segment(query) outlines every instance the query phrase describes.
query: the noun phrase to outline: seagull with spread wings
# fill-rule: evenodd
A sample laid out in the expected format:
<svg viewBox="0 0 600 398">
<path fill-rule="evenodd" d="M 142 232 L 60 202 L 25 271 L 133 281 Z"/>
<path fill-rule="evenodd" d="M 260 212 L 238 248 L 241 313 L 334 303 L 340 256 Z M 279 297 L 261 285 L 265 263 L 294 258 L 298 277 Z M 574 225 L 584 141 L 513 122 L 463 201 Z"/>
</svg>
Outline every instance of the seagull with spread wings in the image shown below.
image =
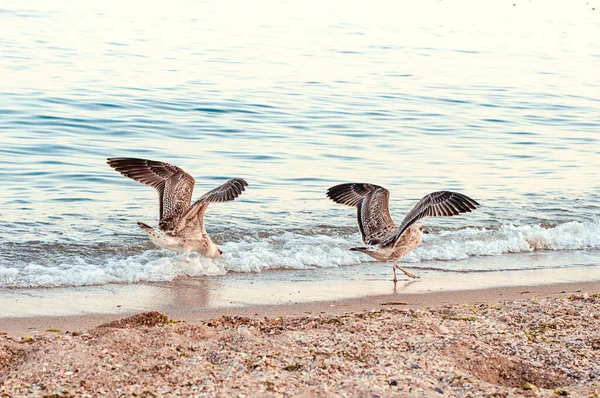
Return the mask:
<svg viewBox="0 0 600 398">
<path fill-rule="evenodd" d="M 176 252 L 185 252 L 185 260 L 189 262 L 189 255 L 192 250 L 210 258 L 218 258 L 223 254 L 222 250 L 215 245 L 207 233 L 204 226 L 204 215 L 210 203 L 231 201 L 238 197 L 248 185 L 246 181 L 240 178 L 233 178 L 222 185 L 202 195 L 195 203 L 191 204 L 191 200 L 195 182 L 193 177 L 180 168 L 165 162 L 133 158 L 107 158 L 108 165 L 125 176 L 156 189 L 159 195 L 159 224 L 157 229 L 138 221 L 139 226 L 156 246 Z"/>
<path fill-rule="evenodd" d="M 423 233 L 423 227 L 415 223 L 426 217 L 453 216 L 476 209 L 479 203 L 463 194 L 447 191 L 433 192 L 422 198 L 408 214 L 399 226 L 394 223 L 389 212 L 389 191 L 381 186 L 365 183 L 345 183 L 329 188 L 326 194 L 330 199 L 337 203 L 357 208 L 357 219 L 363 242 L 368 246 L 349 249 L 362 252 L 380 261 L 386 261 L 393 260 L 394 282 L 396 282 L 396 268 L 411 278 L 417 278 L 417 276 L 399 267 L 398 262 L 400 258 L 420 245 Z"/>
</svg>

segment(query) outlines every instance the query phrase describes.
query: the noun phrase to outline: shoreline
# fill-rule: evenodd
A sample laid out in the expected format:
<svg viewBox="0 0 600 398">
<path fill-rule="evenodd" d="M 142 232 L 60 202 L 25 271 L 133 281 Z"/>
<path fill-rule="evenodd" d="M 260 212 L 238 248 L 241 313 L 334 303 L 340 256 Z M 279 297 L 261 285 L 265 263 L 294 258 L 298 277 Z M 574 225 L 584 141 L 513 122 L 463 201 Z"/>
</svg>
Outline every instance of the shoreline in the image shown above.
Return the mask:
<svg viewBox="0 0 600 398">
<path fill-rule="evenodd" d="M 124 315 L 153 310 L 164 312 L 185 310 L 192 312 L 202 309 L 309 303 L 321 301 L 349 300 L 355 298 L 393 294 L 419 294 L 428 293 L 570 283 L 600 282 L 600 265 L 479 272 L 443 272 L 428 269 L 405 267 L 418 273 L 419 279 L 400 278 L 394 291 L 390 267 L 386 264 L 374 262 L 352 266 L 303 270 L 287 270 L 279 272 L 237 273 L 228 273 L 224 275 L 195 277 L 181 276 L 169 282 L 147 282 L 67 287 L 18 288 L 0 288 L 0 326 L 5 319 L 50 316 L 56 317 L 105 314 L 112 315 Z"/>
<path fill-rule="evenodd" d="M 600 293 L 600 280 L 591 282 L 582 282 L 516 286 L 434 292 L 408 293 L 399 292 L 391 294 L 373 295 L 359 297 L 285 304 L 268 304 L 233 307 L 193 307 L 187 306 L 173 307 L 167 310 L 156 308 L 152 310 L 163 313 L 173 320 L 182 321 L 192 324 L 222 317 L 243 317 L 255 319 L 284 317 L 293 318 L 308 316 L 340 316 L 351 313 L 389 309 L 420 309 L 439 308 L 443 306 L 472 305 L 480 303 L 493 304 L 508 301 L 545 298 L 559 298 L 577 294 L 593 294 Z M 78 332 L 96 327 L 102 324 L 147 311 L 58 316 L 0 317 L 0 333 L 14 337 L 29 337 L 40 334 L 47 334 L 49 330 L 60 330 L 66 332 Z"/>
</svg>

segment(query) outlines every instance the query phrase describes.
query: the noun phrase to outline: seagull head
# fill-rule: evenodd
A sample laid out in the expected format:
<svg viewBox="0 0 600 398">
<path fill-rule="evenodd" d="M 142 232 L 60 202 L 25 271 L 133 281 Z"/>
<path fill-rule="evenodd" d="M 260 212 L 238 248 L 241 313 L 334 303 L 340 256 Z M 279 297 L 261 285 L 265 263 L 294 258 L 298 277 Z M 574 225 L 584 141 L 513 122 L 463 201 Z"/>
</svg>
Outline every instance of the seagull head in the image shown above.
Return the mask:
<svg viewBox="0 0 600 398">
<path fill-rule="evenodd" d="M 421 225 L 415 225 L 417 224 L 413 225 L 408 229 L 411 231 L 412 235 L 413 234 L 419 237 L 420 238 L 423 234 L 427 234 L 430 232 Z"/>
<path fill-rule="evenodd" d="M 206 257 L 213 258 L 215 259 L 221 257 L 223 253 L 223 252 L 218 246 L 211 242 L 211 244 L 206 254 L 205 253 Z"/>
</svg>

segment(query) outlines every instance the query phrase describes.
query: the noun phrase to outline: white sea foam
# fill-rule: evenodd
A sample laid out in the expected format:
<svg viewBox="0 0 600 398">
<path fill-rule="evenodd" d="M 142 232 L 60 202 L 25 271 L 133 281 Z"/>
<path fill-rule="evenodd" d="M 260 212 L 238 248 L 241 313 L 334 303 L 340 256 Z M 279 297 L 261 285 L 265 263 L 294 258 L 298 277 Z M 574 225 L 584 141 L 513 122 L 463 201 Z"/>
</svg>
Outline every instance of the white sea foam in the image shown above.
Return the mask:
<svg viewBox="0 0 600 398">
<path fill-rule="evenodd" d="M 537 225 L 525 225 L 521 226 L 505 225 L 498 229 L 474 228 L 452 231 L 443 231 L 436 235 L 425 235 L 421 246 L 406 256 L 403 261 L 414 262 L 436 260 L 448 261 L 464 259 L 475 256 L 495 256 L 510 253 L 522 253 L 543 250 L 562 251 L 585 250 L 600 250 L 600 222 L 590 223 L 570 222 L 551 228 L 547 228 Z"/>
<path fill-rule="evenodd" d="M 357 264 L 373 260 L 361 253 L 347 250 L 352 246 L 361 245 L 358 234 L 336 236 L 284 233 L 260 238 L 249 238 L 236 242 L 227 242 L 221 246 L 225 253 L 222 258 L 215 260 L 193 255 L 189 264 L 173 253 L 154 249 L 128 255 L 114 253 L 84 256 L 71 253 L 56 254 L 29 260 L 12 260 L 0 264 L 0 287 L 19 287 L 81 285 L 91 285 L 111 283 L 133 283 L 143 281 L 169 281 L 181 276 L 221 275 L 230 272 L 257 272 L 276 269 L 309 269 Z M 404 257 L 402 262 L 419 263 L 418 267 L 428 268 L 435 261 L 435 268 L 445 270 L 481 270 L 501 269 L 507 261 L 486 261 L 489 256 L 502 256 L 511 253 L 527 253 L 537 251 L 554 251 L 580 253 L 593 253 L 600 250 L 600 222 L 590 223 L 570 222 L 551 228 L 526 225 L 521 226 L 505 225 L 498 229 L 472 228 L 457 230 L 446 230 L 426 235 L 421 246 Z M 562 256 L 560 261 L 538 262 L 535 267 L 550 267 L 569 266 L 570 258 Z M 585 257 L 569 253 L 573 259 L 577 256 L 577 263 L 595 261 L 599 256 Z M 507 269 L 531 268 L 531 264 L 513 262 Z M 466 267 L 462 261 L 474 257 L 481 257 Z"/>
<path fill-rule="evenodd" d="M 226 269 L 231 271 L 242 272 L 256 272 L 271 269 L 283 268 L 294 269 L 307 269 L 319 267 L 334 267 L 358 263 L 364 260 L 364 255 L 348 250 L 353 239 L 347 236 L 336 236 L 316 235 L 308 236 L 290 233 L 285 233 L 281 235 L 224 244 L 223 249 L 226 253 L 223 257 L 227 264 Z"/>
<path fill-rule="evenodd" d="M 192 276 L 225 274 L 225 270 L 217 265 L 210 263 L 201 263 L 196 256 L 188 263 L 169 253 L 158 250 L 151 250 L 143 253 L 126 257 L 120 256 L 112 256 L 104 258 L 103 261 L 81 257 L 75 257 L 56 259 L 60 262 L 52 264 L 52 258 L 48 264 L 32 263 L 24 265 L 17 263 L 11 267 L 0 266 L 0 286 L 34 287 L 41 286 L 60 286 L 69 285 L 73 286 L 92 285 L 111 283 L 132 283 L 144 281 L 167 281 L 175 279 L 178 275 L 188 275 Z"/>
</svg>

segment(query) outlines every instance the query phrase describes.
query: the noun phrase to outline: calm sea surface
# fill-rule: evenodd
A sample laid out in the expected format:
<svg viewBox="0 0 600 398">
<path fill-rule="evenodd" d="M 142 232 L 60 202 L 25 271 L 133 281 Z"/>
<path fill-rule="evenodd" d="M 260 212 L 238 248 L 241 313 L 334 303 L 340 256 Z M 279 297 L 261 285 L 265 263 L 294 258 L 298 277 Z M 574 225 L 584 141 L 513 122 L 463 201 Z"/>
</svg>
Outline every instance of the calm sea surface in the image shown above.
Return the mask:
<svg viewBox="0 0 600 398">
<path fill-rule="evenodd" d="M 424 194 L 444 189 L 461 191 L 482 203 L 481 209 L 460 217 L 423 221 L 431 231 L 421 247 L 403 259 L 421 272 L 563 267 L 600 264 L 600 6 L 599 1 L 550 3 L 539 1 L 399 1 L 353 4 L 343 1 L 213 1 L 203 2 L 4 0 L 0 12 L 0 287 L 56 286 L 171 280 L 182 274 L 197 276 L 241 272 L 347 266 L 371 261 L 367 256 L 346 250 L 360 241 L 353 209 L 328 202 L 323 193 L 334 184 L 353 181 L 380 184 L 391 190 L 391 213 L 398 222 Z M 196 178 L 195 198 L 232 177 L 244 177 L 251 186 L 235 202 L 210 205 L 206 227 L 227 254 L 218 261 L 196 258 L 185 265 L 171 253 L 153 248 L 135 222 L 157 223 L 158 203 L 156 191 L 119 175 L 105 164 L 106 158 L 125 156 L 164 160 L 182 167 Z"/>
</svg>

